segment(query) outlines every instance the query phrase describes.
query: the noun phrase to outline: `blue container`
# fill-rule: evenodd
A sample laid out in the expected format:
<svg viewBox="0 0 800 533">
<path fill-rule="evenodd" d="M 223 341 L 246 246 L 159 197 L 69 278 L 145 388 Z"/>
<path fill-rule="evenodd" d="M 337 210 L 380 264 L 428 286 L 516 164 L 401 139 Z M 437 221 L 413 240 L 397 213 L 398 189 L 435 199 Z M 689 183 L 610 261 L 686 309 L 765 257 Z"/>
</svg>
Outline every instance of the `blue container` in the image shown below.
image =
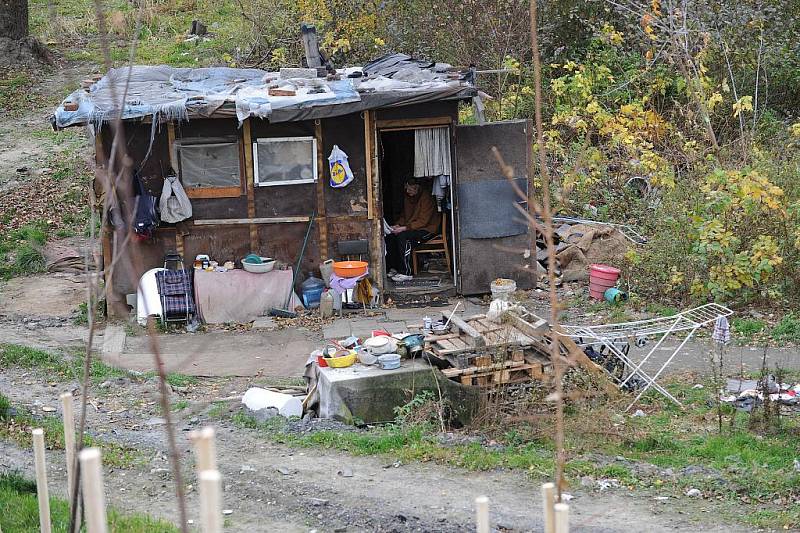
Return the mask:
<svg viewBox="0 0 800 533">
<path fill-rule="evenodd" d="M 617 303 L 627 301 L 628 297 L 626 293 L 616 288 L 612 287 L 607 289 L 604 293 L 604 297 L 608 302 L 613 303 Z"/>
<path fill-rule="evenodd" d="M 305 280 L 301 285 L 302 300 L 306 308 L 314 308 L 319 307 L 321 295 L 325 288 L 325 284 L 323 280 L 312 276 Z"/>
</svg>

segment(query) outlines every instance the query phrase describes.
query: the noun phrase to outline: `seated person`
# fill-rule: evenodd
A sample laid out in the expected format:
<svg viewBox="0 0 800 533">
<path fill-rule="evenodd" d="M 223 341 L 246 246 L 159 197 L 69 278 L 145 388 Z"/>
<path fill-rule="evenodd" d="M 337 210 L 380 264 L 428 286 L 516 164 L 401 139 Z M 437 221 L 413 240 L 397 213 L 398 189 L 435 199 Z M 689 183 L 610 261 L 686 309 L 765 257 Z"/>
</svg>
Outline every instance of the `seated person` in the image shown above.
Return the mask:
<svg viewBox="0 0 800 533">
<path fill-rule="evenodd" d="M 386 236 L 387 262 L 389 269 L 389 276 L 395 281 L 404 281 L 412 278 L 411 257 L 413 247 L 434 237 L 440 229 L 441 217 L 431 193 L 430 184 L 424 184 L 416 178 L 410 178 L 406 181 L 402 213 L 390 229 L 391 233 Z"/>
</svg>

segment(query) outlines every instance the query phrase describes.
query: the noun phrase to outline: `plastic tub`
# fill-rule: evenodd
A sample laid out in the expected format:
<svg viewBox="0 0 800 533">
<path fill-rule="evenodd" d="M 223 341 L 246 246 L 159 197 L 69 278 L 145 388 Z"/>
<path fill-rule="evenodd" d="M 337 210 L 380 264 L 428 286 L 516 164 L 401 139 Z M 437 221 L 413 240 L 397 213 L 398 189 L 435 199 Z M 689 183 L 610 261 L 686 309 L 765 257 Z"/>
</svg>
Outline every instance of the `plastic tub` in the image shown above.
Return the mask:
<svg viewBox="0 0 800 533">
<path fill-rule="evenodd" d="M 509 301 L 510 295 L 516 291 L 517 286 L 514 280 L 502 278 L 498 278 L 491 282 L 490 287 L 492 299 L 499 299 L 505 301 Z"/>
<path fill-rule="evenodd" d="M 367 272 L 368 263 L 363 261 L 342 261 L 342 262 L 333 262 L 333 272 L 338 276 L 344 278 L 349 278 L 358 277 L 363 275 Z"/>
<path fill-rule="evenodd" d="M 400 363 L 401 357 L 399 354 L 394 353 L 382 355 L 378 357 L 378 363 L 381 369 L 386 370 L 396 369 L 400 367 Z"/>
<path fill-rule="evenodd" d="M 591 299 L 602 300 L 607 289 L 615 287 L 620 274 L 620 270 L 612 266 L 601 264 L 593 264 L 589 266 L 589 287 Z"/>
</svg>

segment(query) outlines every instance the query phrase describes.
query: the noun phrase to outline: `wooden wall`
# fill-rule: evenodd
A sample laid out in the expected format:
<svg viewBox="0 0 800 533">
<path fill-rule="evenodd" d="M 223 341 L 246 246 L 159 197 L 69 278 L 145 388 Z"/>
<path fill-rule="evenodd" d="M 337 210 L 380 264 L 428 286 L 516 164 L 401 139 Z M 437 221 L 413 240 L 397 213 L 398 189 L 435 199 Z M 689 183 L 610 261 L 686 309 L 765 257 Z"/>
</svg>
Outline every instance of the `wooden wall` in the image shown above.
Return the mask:
<svg viewBox="0 0 800 533">
<path fill-rule="evenodd" d="M 177 224 L 162 223 L 151 241 L 129 241 L 122 257 L 116 264 L 111 303 L 124 302 L 125 294 L 134 293 L 139 278 L 147 269 L 162 266 L 164 253 L 173 250 L 181 251 L 188 266 L 197 254 L 206 253 L 221 263 L 227 260 L 238 261 L 252 251 L 293 264 L 297 261 L 311 214 L 317 212 L 301 268 L 304 274 L 318 271 L 318 265 L 325 258 L 336 257 L 336 244 L 338 240 L 370 239 L 372 231 L 367 215 L 367 184 L 363 118 L 358 113 L 319 121 L 273 124 L 263 120 L 251 120 L 249 126 L 251 140 L 268 137 L 313 136 L 318 140 L 318 167 L 319 179 L 317 183 L 263 187 L 253 187 L 251 172 L 243 176 L 246 186 L 240 196 L 219 198 L 192 198 L 193 218 Z M 158 197 L 163 183 L 163 174 L 170 165 L 168 125 L 157 126 L 151 154 L 141 167 L 147 189 Z M 174 138 L 235 134 L 239 139 L 243 155 L 253 147 L 245 142 L 245 127 L 238 128 L 236 118 L 196 120 L 174 126 Z M 355 180 L 343 189 L 333 189 L 328 184 L 327 158 L 335 144 L 347 152 Z M 128 122 L 125 126 L 127 152 L 135 166 L 140 166 L 150 144 L 151 124 Z M 98 152 L 98 164 L 105 165 L 102 157 L 111 147 L 110 127 L 101 132 L 102 147 Z M 132 208 L 132 185 L 129 178 L 122 178 L 118 184 L 126 192 L 128 209 Z M 287 217 L 301 217 L 299 221 L 249 224 L 248 219 L 278 219 Z M 120 230 L 116 235 L 116 243 L 122 243 L 126 235 Z"/>
</svg>

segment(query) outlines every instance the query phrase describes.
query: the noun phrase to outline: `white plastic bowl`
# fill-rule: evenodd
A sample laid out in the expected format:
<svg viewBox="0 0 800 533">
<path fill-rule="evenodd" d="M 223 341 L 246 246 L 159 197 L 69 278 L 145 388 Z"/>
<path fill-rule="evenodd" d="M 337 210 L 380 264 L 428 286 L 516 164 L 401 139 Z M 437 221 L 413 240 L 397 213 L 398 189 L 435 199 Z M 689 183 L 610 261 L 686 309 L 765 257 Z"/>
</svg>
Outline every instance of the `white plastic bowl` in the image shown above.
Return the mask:
<svg viewBox="0 0 800 533">
<path fill-rule="evenodd" d="M 262 257 L 263 263 L 260 264 L 250 263 L 242 261 L 242 265 L 244 270 L 252 273 L 266 273 L 272 271 L 276 263 L 275 259 Z"/>
</svg>

